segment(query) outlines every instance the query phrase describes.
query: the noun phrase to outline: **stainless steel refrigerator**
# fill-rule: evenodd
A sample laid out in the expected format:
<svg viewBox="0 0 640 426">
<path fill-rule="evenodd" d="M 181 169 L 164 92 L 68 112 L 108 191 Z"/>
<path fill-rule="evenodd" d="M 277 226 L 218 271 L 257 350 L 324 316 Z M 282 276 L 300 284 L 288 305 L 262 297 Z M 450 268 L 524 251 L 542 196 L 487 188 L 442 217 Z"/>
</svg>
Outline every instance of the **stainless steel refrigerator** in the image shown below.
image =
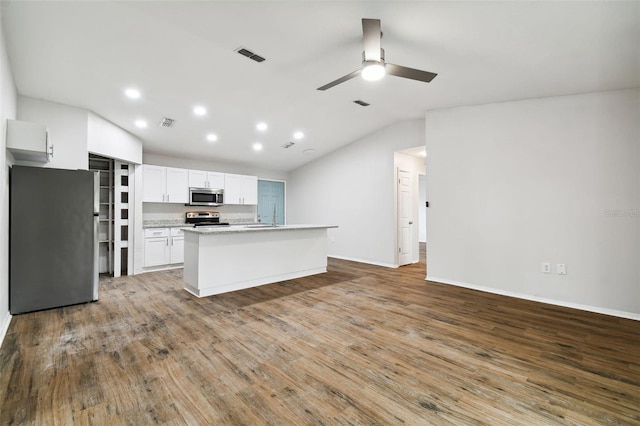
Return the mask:
<svg viewBox="0 0 640 426">
<path fill-rule="evenodd" d="M 94 172 L 83 170 L 68 170 L 37 167 L 13 166 L 10 171 L 10 223 L 9 306 L 11 314 L 17 314 L 88 302 L 98 299 L 98 257 L 97 228 L 99 217 L 98 190 L 99 180 Z"/>
</svg>

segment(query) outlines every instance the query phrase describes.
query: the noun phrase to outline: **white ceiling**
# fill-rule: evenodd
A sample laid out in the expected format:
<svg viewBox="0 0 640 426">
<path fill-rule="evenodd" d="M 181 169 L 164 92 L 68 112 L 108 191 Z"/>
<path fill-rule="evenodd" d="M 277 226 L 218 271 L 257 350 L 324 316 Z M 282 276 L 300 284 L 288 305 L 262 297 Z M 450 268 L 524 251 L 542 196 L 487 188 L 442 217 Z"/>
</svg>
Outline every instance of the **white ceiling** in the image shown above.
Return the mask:
<svg viewBox="0 0 640 426">
<path fill-rule="evenodd" d="M 97 1 L 2 1 L 2 19 L 15 81 L 20 94 L 87 108 L 143 139 L 145 152 L 182 157 L 241 163 L 288 171 L 396 121 L 423 117 L 428 109 L 636 87 L 640 87 L 640 2 L 512 1 L 508 2 L 356 1 L 139 1 L 109 2 Z M 439 73 L 430 85 L 391 76 L 372 84 L 357 78 L 321 93 L 316 88 L 360 67 L 362 47 L 361 18 L 381 18 L 386 61 Z M 267 59 L 258 64 L 233 51 L 242 45 Z M 295 130 L 303 130 L 307 137 L 290 149 L 283 149 Z M 144 94 L 138 102 L 126 98 L 122 90 L 135 85 Z M 163 115 L 177 120 L 171 129 L 156 126 Z M 209 109 L 206 117 L 195 117 L 191 109 L 198 103 Z M 262 119 L 271 126 L 266 134 L 258 134 L 254 124 Z M 143 117 L 150 123 L 147 129 L 137 129 L 132 122 Z M 212 144 L 204 139 L 208 132 L 218 133 L 219 141 Z M 258 140 L 265 145 L 261 153 L 252 152 L 251 145 Z M 351 102 L 358 98 L 372 104 L 365 109 Z M 303 155 L 302 150 L 315 148 L 315 155 Z"/>
</svg>

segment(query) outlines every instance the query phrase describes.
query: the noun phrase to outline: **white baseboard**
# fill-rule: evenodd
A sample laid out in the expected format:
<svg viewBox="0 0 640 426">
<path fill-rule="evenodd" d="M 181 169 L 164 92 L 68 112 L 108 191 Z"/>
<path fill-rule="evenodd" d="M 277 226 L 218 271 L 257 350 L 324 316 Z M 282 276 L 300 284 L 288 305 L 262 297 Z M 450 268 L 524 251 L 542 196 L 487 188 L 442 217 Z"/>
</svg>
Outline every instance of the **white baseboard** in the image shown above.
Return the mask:
<svg viewBox="0 0 640 426">
<path fill-rule="evenodd" d="M 141 270 L 137 272 L 134 272 L 134 275 L 151 272 L 155 272 L 166 271 L 176 269 L 181 269 L 184 267 L 182 262 L 181 264 L 164 265 L 162 265 L 154 267 L 146 267 Z"/>
<path fill-rule="evenodd" d="M 3 320 L 2 323 L 0 330 L 0 345 L 2 345 L 2 343 L 5 337 L 8 330 L 8 328 L 12 318 L 12 316 L 8 311 L 7 314 Z"/>
<path fill-rule="evenodd" d="M 200 297 L 205 297 L 219 294 L 251 288 L 268 284 L 276 283 L 284 281 L 328 272 L 325 267 L 320 267 L 311 269 L 291 272 L 265 277 L 238 282 L 230 283 L 214 287 L 199 289 L 191 286 L 187 284 L 184 289 L 195 296 Z"/>
<path fill-rule="evenodd" d="M 343 260 L 351 261 L 355 262 L 368 264 L 390 268 L 398 268 L 398 265 L 391 264 L 362 259 L 346 257 L 332 255 L 328 255 L 328 257 Z"/>
<path fill-rule="evenodd" d="M 607 315 L 640 321 L 640 314 L 629 312 L 615 310 L 587 305 L 578 304 L 570 302 L 562 301 L 535 296 L 482 286 L 475 285 L 431 276 L 427 276 L 425 280 L 486 292 L 506 296 L 554 305 Z"/>
</svg>

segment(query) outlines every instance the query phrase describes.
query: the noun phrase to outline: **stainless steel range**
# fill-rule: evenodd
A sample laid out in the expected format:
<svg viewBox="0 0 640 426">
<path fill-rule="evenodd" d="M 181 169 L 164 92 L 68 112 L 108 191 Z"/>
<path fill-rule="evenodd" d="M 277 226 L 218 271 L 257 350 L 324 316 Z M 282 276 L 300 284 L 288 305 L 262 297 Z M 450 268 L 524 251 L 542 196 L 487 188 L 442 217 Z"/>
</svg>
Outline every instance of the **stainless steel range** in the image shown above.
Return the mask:
<svg viewBox="0 0 640 426">
<path fill-rule="evenodd" d="M 230 226 L 230 224 L 226 222 L 220 222 L 220 213 L 212 211 L 200 211 L 196 212 L 186 212 L 185 217 L 185 222 L 188 224 L 193 224 L 194 227 L 205 226 Z"/>
</svg>

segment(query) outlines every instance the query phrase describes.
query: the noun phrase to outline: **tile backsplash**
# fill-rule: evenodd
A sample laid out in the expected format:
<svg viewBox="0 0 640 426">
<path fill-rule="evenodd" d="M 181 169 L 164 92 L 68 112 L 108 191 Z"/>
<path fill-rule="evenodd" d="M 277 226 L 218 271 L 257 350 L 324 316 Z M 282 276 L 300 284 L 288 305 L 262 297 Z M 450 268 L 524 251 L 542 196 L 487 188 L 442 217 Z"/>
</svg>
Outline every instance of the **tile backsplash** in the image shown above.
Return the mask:
<svg viewBox="0 0 640 426">
<path fill-rule="evenodd" d="M 239 223 L 251 223 L 256 222 L 257 205 L 226 205 L 218 207 L 208 207 L 186 206 L 180 204 L 158 203 L 143 203 L 143 226 L 153 223 L 162 222 L 174 222 L 179 223 L 184 222 L 185 213 L 191 211 L 216 211 L 220 213 L 220 222 Z"/>
</svg>

